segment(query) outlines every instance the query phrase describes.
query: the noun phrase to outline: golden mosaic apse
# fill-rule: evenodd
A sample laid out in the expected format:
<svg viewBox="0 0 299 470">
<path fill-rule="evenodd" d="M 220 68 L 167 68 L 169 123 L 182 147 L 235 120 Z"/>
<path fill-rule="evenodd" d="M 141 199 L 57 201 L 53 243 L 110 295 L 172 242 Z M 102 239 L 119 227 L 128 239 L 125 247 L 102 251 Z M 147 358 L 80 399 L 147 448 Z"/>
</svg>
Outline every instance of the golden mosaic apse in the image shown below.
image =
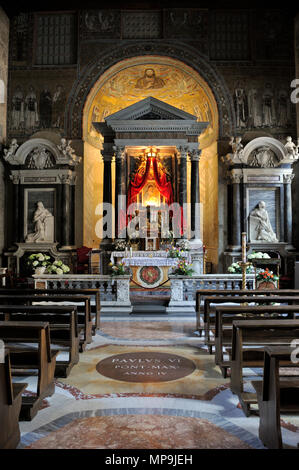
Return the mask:
<svg viewBox="0 0 299 470">
<path fill-rule="evenodd" d="M 139 64 L 133 64 L 138 59 L 125 61 L 113 67 L 102 76 L 93 89 L 86 105 L 88 116 L 84 123 L 84 131 L 85 139 L 97 146 L 99 145 L 99 136 L 93 127 L 92 122 L 104 121 L 106 117 L 141 100 L 151 96 L 196 116 L 199 121 L 207 121 L 211 123 L 200 139 L 202 149 L 210 144 L 218 134 L 217 107 L 210 89 L 206 83 L 193 69 L 178 61 L 167 58 L 152 57 L 148 63 L 149 58 L 138 58 Z"/>
</svg>

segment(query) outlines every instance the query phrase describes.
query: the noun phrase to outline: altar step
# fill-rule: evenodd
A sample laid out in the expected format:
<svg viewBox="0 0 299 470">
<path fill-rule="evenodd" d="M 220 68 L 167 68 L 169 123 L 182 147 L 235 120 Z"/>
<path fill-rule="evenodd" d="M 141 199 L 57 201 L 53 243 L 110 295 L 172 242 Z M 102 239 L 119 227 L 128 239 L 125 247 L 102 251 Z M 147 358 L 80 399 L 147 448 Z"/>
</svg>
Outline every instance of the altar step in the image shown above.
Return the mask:
<svg viewBox="0 0 299 470">
<path fill-rule="evenodd" d="M 163 314 L 167 315 L 166 310 L 166 305 L 160 305 L 154 302 L 147 303 L 139 302 L 135 303 L 133 300 L 132 304 L 133 308 L 131 315 L 150 314 Z"/>
</svg>

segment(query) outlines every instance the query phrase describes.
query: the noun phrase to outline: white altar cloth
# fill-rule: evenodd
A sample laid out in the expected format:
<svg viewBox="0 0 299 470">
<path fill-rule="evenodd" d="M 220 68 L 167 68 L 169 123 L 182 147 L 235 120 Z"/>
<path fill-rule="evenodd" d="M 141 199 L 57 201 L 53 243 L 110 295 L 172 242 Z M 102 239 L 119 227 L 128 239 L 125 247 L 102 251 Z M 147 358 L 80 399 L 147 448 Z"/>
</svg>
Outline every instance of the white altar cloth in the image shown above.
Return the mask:
<svg viewBox="0 0 299 470">
<path fill-rule="evenodd" d="M 179 260 L 174 258 L 157 257 L 153 258 L 147 257 L 131 257 L 133 258 L 128 257 L 127 258 L 123 258 L 122 260 L 126 266 L 175 266 Z"/>
<path fill-rule="evenodd" d="M 115 265 L 115 258 L 121 258 L 127 267 L 128 266 L 174 266 L 178 263 L 179 259 L 177 258 L 172 258 L 168 257 L 168 251 L 133 251 L 131 257 L 129 251 L 112 251 L 110 260 Z M 187 262 L 190 263 L 190 252 L 185 252 L 181 254 L 185 258 L 187 258 Z"/>
</svg>

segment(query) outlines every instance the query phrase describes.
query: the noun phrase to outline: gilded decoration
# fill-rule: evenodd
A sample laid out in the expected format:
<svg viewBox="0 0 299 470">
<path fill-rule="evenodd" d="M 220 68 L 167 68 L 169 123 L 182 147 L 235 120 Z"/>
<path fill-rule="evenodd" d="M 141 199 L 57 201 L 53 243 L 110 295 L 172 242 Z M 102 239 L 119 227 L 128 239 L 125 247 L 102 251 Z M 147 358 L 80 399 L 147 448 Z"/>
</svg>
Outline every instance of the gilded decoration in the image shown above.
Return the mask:
<svg viewBox="0 0 299 470">
<path fill-rule="evenodd" d="M 201 148 L 207 147 L 217 138 L 218 130 L 216 103 L 208 86 L 194 70 L 178 61 L 167 58 L 159 58 L 159 62 L 155 62 L 153 56 L 150 63 L 146 62 L 146 58 L 139 58 L 139 63 L 143 59 L 144 63 L 134 65 L 133 61 L 126 61 L 108 70 L 97 83 L 94 87 L 90 95 L 85 109 L 88 113 L 88 117 L 84 124 L 84 132 L 85 140 L 99 148 L 100 144 L 100 136 L 91 124 L 96 121 L 101 122 L 108 116 L 145 98 L 152 96 L 171 105 L 197 116 L 198 121 L 207 121 L 211 123 L 206 130 L 200 137 Z"/>
</svg>

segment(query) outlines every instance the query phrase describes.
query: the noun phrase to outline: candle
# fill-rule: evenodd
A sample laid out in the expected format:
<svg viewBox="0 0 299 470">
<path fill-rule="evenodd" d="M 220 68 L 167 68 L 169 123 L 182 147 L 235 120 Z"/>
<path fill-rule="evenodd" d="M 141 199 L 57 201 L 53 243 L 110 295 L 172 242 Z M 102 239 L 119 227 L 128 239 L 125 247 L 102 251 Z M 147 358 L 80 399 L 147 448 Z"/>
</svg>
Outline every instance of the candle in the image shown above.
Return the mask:
<svg viewBox="0 0 299 470">
<path fill-rule="evenodd" d="M 242 262 L 245 263 L 246 263 L 246 232 L 242 232 Z"/>
<path fill-rule="evenodd" d="M 130 257 L 132 257 L 132 251 L 133 253 L 132 247 L 130 247 Z"/>
</svg>

